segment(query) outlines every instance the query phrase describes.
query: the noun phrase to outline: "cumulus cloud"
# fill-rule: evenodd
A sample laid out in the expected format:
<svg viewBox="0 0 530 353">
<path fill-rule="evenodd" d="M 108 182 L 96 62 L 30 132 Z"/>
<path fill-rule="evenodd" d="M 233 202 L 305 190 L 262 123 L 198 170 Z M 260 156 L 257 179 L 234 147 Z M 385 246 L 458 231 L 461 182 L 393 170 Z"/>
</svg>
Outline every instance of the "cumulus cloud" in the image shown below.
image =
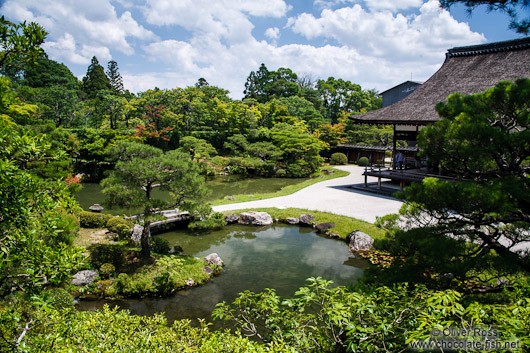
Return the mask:
<svg viewBox="0 0 530 353">
<path fill-rule="evenodd" d="M 265 32 L 265 36 L 269 38 L 269 39 L 276 40 L 280 37 L 280 32 L 279 28 L 275 27 L 271 28 L 268 28 Z"/>
<path fill-rule="evenodd" d="M 412 71 L 415 80 L 425 80 L 441 65 L 446 50 L 451 47 L 481 43 L 485 40 L 482 35 L 471 31 L 468 25 L 457 21 L 446 11 L 441 10 L 437 1 L 405 0 L 401 1 L 379 0 L 314 0 L 324 8 L 319 14 L 302 13 L 288 19 L 287 14 L 290 8 L 284 0 L 182 0 L 146 0 L 143 6 L 130 0 L 95 0 L 88 2 L 69 0 L 7 0 L 0 10 L 9 18 L 18 21 L 37 21 L 51 33 L 44 47 L 52 59 L 74 64 L 88 64 L 92 55 L 96 55 L 101 61 L 109 60 L 116 51 L 130 56 L 130 61 L 120 65 L 126 88 L 134 92 L 155 88 L 172 88 L 192 85 L 202 76 L 211 84 L 230 90 L 233 98 L 241 98 L 247 76 L 264 62 L 270 70 L 286 67 L 301 75 L 306 74 L 323 79 L 332 76 L 361 84 L 363 88 L 386 89 L 409 78 Z M 253 34 L 255 17 L 274 18 L 269 27 L 263 27 L 266 40 L 257 40 Z M 281 22 L 286 23 L 281 38 L 288 38 L 287 30 L 297 34 L 297 44 L 276 45 L 280 34 Z M 409 15 L 400 14 L 396 9 L 417 6 Z M 118 14 L 112 3 L 125 7 L 127 11 Z M 171 37 L 171 33 L 182 33 L 184 28 L 186 36 Z M 161 39 L 153 31 L 161 30 Z"/>
<path fill-rule="evenodd" d="M 252 39 L 251 31 L 254 27 L 248 16 L 271 17 L 283 17 L 290 8 L 283 0 L 264 0 L 257 2 L 253 0 L 219 0 L 215 1 L 207 0 L 182 1 L 178 2 L 167 0 L 147 0 L 147 4 L 144 9 L 144 14 L 148 22 L 154 25 L 178 25 L 192 32 L 207 33 L 218 37 L 233 43 Z"/>
<path fill-rule="evenodd" d="M 363 4 L 368 8 L 375 11 L 386 10 L 395 11 L 403 9 L 414 8 L 419 8 L 423 4 L 423 0 L 398 0 L 400 1 L 392 0 L 314 0 L 314 6 L 321 9 L 326 8 L 333 8 L 342 5 L 352 5 L 357 3 L 363 5 Z"/>
<path fill-rule="evenodd" d="M 7 0 L 0 9 L 3 14 L 17 21 L 35 21 L 44 27 L 49 34 L 44 48 L 50 51 L 55 59 L 77 64 L 90 62 L 90 58 L 95 55 L 105 60 L 111 59 L 111 48 L 127 55 L 131 55 L 135 53 L 133 46 L 129 42 L 129 38 L 134 38 L 142 40 L 154 40 L 158 37 L 152 32 L 146 29 L 133 19 L 131 13 L 127 11 L 118 16 L 110 0 L 93 0 L 89 2 L 69 0 L 62 1 L 50 0 Z"/>
<path fill-rule="evenodd" d="M 438 1 L 430 0 L 421 6 L 418 14 L 406 16 L 389 12 L 368 12 L 358 4 L 351 7 L 344 7 L 336 10 L 324 9 L 318 18 L 310 14 L 304 13 L 295 18 L 289 18 L 288 26 L 295 32 L 302 35 L 309 39 L 320 37 L 334 39 L 340 44 L 351 48 L 355 48 L 365 55 L 372 55 L 378 57 L 391 57 L 397 60 L 405 60 L 417 55 L 428 56 L 432 60 L 448 48 L 453 46 L 480 43 L 486 40 L 483 35 L 472 32 L 467 24 L 456 21 L 447 11 L 440 9 Z"/>
</svg>

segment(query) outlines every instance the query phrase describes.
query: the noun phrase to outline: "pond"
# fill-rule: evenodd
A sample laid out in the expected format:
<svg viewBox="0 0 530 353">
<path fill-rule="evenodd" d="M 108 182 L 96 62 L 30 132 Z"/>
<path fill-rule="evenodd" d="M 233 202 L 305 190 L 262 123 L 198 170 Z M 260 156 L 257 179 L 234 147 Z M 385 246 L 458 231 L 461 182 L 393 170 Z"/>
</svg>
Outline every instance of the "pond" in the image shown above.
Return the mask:
<svg viewBox="0 0 530 353">
<path fill-rule="evenodd" d="M 102 308 L 105 303 L 125 309 L 129 309 L 134 315 L 150 315 L 163 311 L 170 322 L 179 319 L 189 319 L 204 318 L 211 321 L 211 314 L 216 304 L 223 301 L 232 302 L 240 292 L 247 290 L 258 292 L 268 288 L 274 288 L 280 296 L 293 296 L 298 288 L 307 284 L 306 278 L 319 276 L 334 281 L 334 285 L 349 285 L 356 282 L 368 265 L 364 260 L 352 258 L 345 242 L 320 236 L 312 228 L 276 224 L 269 227 L 258 227 L 233 225 L 205 234 L 199 235 L 186 231 L 177 231 L 156 235 L 167 239 L 171 245 L 180 245 L 186 254 L 202 257 L 214 252 L 224 260 L 225 266 L 223 273 L 205 285 L 178 292 L 173 296 L 162 298 L 131 299 L 114 301 L 80 301 L 78 308 L 82 310 L 94 310 Z M 224 324 L 216 321 L 214 328 L 220 328 Z"/>
<path fill-rule="evenodd" d="M 300 178 L 251 178 L 240 175 L 230 175 L 228 176 L 222 176 L 208 177 L 206 181 L 206 186 L 212 191 L 208 199 L 210 201 L 221 199 L 227 196 L 241 194 L 254 194 L 275 192 L 286 186 L 300 183 L 308 179 Z M 96 203 L 102 204 L 104 198 L 101 186 L 96 183 L 83 183 L 82 188 L 75 196 L 77 201 L 84 210 L 88 210 L 88 207 Z M 110 210 L 106 208 L 102 213 L 110 213 L 116 215 L 141 213 L 141 209 L 133 210 L 118 208 L 114 208 Z M 161 199 L 167 199 L 168 195 L 156 189 L 154 191 L 154 197 Z"/>
</svg>

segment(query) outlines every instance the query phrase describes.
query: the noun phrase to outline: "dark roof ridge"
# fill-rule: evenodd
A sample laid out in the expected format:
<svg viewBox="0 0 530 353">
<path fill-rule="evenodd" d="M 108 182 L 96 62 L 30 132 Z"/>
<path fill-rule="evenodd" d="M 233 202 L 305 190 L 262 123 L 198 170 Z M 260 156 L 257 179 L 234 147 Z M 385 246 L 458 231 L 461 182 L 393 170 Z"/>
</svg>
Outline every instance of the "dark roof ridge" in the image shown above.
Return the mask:
<svg viewBox="0 0 530 353">
<path fill-rule="evenodd" d="M 448 50 L 446 56 L 446 61 L 453 57 L 477 55 L 481 54 L 515 50 L 522 49 L 530 47 L 530 37 L 526 37 L 524 38 L 516 39 L 512 40 L 488 43 L 484 44 L 460 47 L 456 47 Z"/>
</svg>

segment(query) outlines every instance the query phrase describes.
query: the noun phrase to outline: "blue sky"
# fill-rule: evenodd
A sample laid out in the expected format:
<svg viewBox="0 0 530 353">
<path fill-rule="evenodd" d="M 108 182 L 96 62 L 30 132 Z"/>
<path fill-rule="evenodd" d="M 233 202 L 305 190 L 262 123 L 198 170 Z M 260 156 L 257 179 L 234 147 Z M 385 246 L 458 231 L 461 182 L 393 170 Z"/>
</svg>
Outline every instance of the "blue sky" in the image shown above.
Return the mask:
<svg viewBox="0 0 530 353">
<path fill-rule="evenodd" d="M 66 64 L 79 79 L 86 73 L 91 57 L 95 55 L 104 67 L 110 59 L 117 61 L 127 89 L 137 92 L 156 87 L 163 88 L 187 87 L 203 76 L 209 83 L 229 90 L 232 98 L 241 98 L 245 81 L 249 73 L 263 63 L 272 71 L 280 67 L 288 67 L 298 74 L 316 80 L 331 76 L 348 80 L 360 84 L 363 88 L 383 91 L 408 79 L 423 81 L 430 77 L 442 64 L 446 50 L 453 47 L 520 38 L 515 32 L 508 29 L 509 17 L 499 13 L 488 13 L 483 9 L 477 8 L 470 18 L 462 6 L 455 7 L 449 12 L 440 9 L 437 0 L 144 0 L 2 0 L 0 12 L 12 21 L 35 21 L 42 25 L 49 33 L 44 47 L 50 58 Z"/>
</svg>

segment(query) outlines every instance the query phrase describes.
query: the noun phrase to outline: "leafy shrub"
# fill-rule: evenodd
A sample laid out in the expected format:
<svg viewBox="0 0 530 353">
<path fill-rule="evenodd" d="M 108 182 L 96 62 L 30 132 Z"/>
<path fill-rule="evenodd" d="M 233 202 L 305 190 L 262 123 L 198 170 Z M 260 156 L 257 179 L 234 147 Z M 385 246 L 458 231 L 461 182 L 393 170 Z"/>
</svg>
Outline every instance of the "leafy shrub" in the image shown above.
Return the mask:
<svg viewBox="0 0 530 353">
<path fill-rule="evenodd" d="M 312 174 L 314 171 L 308 163 L 304 161 L 298 161 L 297 163 L 289 164 L 287 168 L 287 176 L 290 177 L 297 178 L 302 177 L 306 177 Z"/>
<path fill-rule="evenodd" d="M 348 159 L 347 156 L 343 153 L 338 152 L 332 154 L 330 160 L 330 164 L 335 165 L 343 165 L 348 163 Z"/>
<path fill-rule="evenodd" d="M 72 296 L 68 292 L 68 291 L 62 288 L 52 288 L 44 291 L 43 296 L 54 308 L 58 310 L 67 309 L 74 309 L 74 302 Z"/>
<path fill-rule="evenodd" d="M 199 327 L 189 320 L 177 320 L 171 325 L 162 313 L 151 316 L 138 316 L 130 314 L 128 310 L 115 310 L 106 306 L 96 312 L 82 311 L 74 311 L 67 314 L 63 312 L 53 310 L 39 317 L 39 321 L 26 335 L 22 336 L 20 344 L 24 352 L 77 352 L 81 351 L 90 352 L 202 352 L 206 353 L 219 352 L 244 352 L 248 353 L 267 352 L 294 352 L 283 344 L 272 343 L 268 344 L 260 344 L 240 335 L 223 331 L 213 331 L 204 320 L 199 320 Z M 0 350 L 4 352 L 12 352 L 14 345 L 8 348 L 2 339 L 0 343 Z M 21 334 L 13 329 L 14 343 Z"/>
<path fill-rule="evenodd" d="M 48 213 L 49 219 L 48 223 L 45 225 L 47 229 L 43 238 L 48 245 L 56 246 L 60 243 L 64 243 L 70 245 L 72 244 L 74 239 L 78 233 L 80 225 L 79 219 L 73 214 L 68 213 L 64 208 L 59 207 Z M 60 232 L 56 230 L 61 230 Z"/>
<path fill-rule="evenodd" d="M 131 220 L 125 219 L 121 217 L 113 217 L 108 220 L 106 224 L 106 228 L 110 231 L 117 234 L 122 238 L 125 238 L 129 236 L 130 231 L 133 226 L 133 222 Z"/>
<path fill-rule="evenodd" d="M 208 218 L 207 219 L 191 222 L 188 226 L 189 229 L 196 230 L 219 229 L 225 226 L 226 225 L 226 221 L 224 220 L 224 216 L 221 212 L 216 212 Z"/>
<path fill-rule="evenodd" d="M 361 166 L 368 166 L 369 164 L 369 159 L 366 157 L 361 157 L 357 162 L 358 165 Z"/>
<path fill-rule="evenodd" d="M 281 178 L 286 177 L 287 173 L 285 169 L 278 169 L 277 171 L 276 169 L 275 175 L 276 177 Z"/>
<path fill-rule="evenodd" d="M 110 263 L 119 269 L 123 265 L 125 258 L 125 246 L 118 244 L 93 244 L 88 249 L 90 253 L 90 263 L 97 268 L 106 263 Z"/>
<path fill-rule="evenodd" d="M 88 228 L 105 228 L 107 223 L 113 216 L 109 214 L 95 213 L 94 212 L 82 211 L 79 215 L 79 219 L 81 227 Z"/>
<path fill-rule="evenodd" d="M 168 240 L 158 237 L 152 237 L 152 248 L 153 252 L 164 255 L 169 254 L 171 248 L 169 244 Z"/>
<path fill-rule="evenodd" d="M 109 263 L 105 263 L 101 265 L 99 269 L 100 276 L 104 278 L 110 278 L 115 273 L 116 269 L 116 268 L 113 264 Z"/>
<path fill-rule="evenodd" d="M 274 175 L 274 171 L 275 165 L 273 162 L 258 161 L 255 165 L 255 174 L 258 175 L 268 177 Z"/>
</svg>

